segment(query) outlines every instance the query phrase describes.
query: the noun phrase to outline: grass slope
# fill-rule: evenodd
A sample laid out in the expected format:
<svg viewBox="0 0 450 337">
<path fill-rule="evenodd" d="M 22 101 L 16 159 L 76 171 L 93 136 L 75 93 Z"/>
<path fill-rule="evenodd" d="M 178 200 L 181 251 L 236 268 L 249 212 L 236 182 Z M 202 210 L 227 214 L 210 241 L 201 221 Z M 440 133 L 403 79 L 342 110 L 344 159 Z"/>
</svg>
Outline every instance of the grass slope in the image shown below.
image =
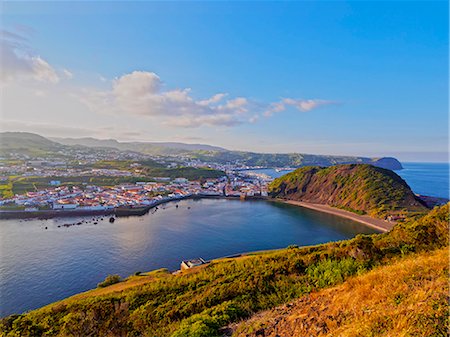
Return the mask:
<svg viewBox="0 0 450 337">
<path fill-rule="evenodd" d="M 270 195 L 274 197 L 323 204 L 345 209 L 356 213 L 369 215 L 382 218 L 388 214 L 396 214 L 416 212 L 426 212 L 427 208 L 414 194 L 404 180 L 392 171 L 385 169 L 364 164 L 352 164 L 348 165 L 339 165 L 325 168 L 315 166 L 300 168 L 273 181 L 269 186 Z"/>
<path fill-rule="evenodd" d="M 24 132 L 2 132 L 0 135 L 0 154 L 3 155 L 13 152 L 21 153 L 32 156 L 36 156 L 50 154 L 57 151 L 62 150 L 64 146 L 55 142 L 51 141 L 46 138 L 36 134 Z"/>
<path fill-rule="evenodd" d="M 315 336 L 394 336 L 398 337 L 415 336 L 448 336 L 448 294 L 449 250 L 445 248 L 431 253 L 414 254 L 408 258 L 397 261 L 391 265 L 378 268 L 364 275 L 351 278 L 341 285 L 304 296 L 291 303 L 266 312 L 260 313 L 248 320 L 233 327 L 235 337 L 244 337 L 263 336 L 267 337 L 284 336 L 309 336 L 313 330 Z"/>
<path fill-rule="evenodd" d="M 431 211 L 425 217 L 396 225 L 393 230 L 385 234 L 369 235 L 358 235 L 355 239 L 302 248 L 292 247 L 278 251 L 247 255 L 241 258 L 214 261 L 208 265 L 179 275 L 173 275 L 162 272 L 154 274 L 148 281 L 142 284 L 134 279 L 127 280 L 139 283 L 121 283 L 73 297 L 25 314 L 10 316 L 0 321 L 1 336 L 192 336 L 219 336 L 223 334 L 222 327 L 248 317 L 257 312 L 275 307 L 311 292 L 336 285 L 355 275 L 361 275 L 372 269 L 389 264 L 408 254 L 426 252 L 448 246 L 449 204 Z M 423 317 L 425 324 L 429 318 Z"/>
</svg>

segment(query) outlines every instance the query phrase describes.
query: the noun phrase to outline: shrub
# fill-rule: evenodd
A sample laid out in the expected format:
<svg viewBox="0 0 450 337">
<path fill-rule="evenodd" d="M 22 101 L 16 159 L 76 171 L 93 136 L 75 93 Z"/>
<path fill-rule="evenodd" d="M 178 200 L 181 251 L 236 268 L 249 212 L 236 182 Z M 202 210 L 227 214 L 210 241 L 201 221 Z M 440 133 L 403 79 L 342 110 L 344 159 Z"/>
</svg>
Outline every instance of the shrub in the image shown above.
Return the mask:
<svg viewBox="0 0 450 337">
<path fill-rule="evenodd" d="M 121 278 L 120 276 L 116 274 L 117 275 L 108 275 L 103 282 L 98 283 L 97 287 L 98 286 L 100 288 L 109 286 L 113 284 L 115 284 L 121 282 Z"/>
<path fill-rule="evenodd" d="M 225 302 L 212 309 L 206 310 L 199 314 L 196 314 L 182 321 L 179 328 L 172 334 L 172 337 L 208 337 L 219 336 L 218 331 L 224 325 L 231 321 L 233 321 L 242 316 L 242 310 L 231 302 Z"/>
<path fill-rule="evenodd" d="M 326 259 L 308 267 L 306 270 L 307 275 L 309 276 L 310 280 L 315 286 L 320 288 L 332 285 L 343 282 L 346 277 L 347 277 L 366 270 L 365 266 L 360 262 L 357 261 L 352 258 L 344 258 L 346 259 L 336 260 Z"/>
</svg>

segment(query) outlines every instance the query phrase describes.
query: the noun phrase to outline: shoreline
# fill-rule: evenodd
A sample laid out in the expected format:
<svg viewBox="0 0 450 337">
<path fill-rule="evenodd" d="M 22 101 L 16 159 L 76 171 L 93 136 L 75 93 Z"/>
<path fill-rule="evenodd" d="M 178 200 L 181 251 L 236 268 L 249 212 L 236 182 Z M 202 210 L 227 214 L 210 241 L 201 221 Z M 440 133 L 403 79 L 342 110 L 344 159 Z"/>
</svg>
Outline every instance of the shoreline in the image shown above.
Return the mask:
<svg viewBox="0 0 450 337">
<path fill-rule="evenodd" d="M 34 218 L 45 219 L 71 217 L 88 216 L 113 215 L 117 217 L 130 216 L 141 216 L 147 214 L 152 209 L 160 205 L 171 202 L 189 199 L 219 199 L 240 200 L 239 196 L 207 195 L 192 195 L 184 197 L 175 198 L 157 201 L 151 205 L 143 205 L 132 208 L 122 207 L 117 207 L 113 209 L 95 210 L 85 210 L 81 209 L 65 210 L 40 210 L 34 211 L 12 210 L 10 211 L 0 210 L 0 220 L 21 219 L 30 219 Z M 266 197 L 255 196 L 245 198 L 245 200 L 267 200 Z"/>
<path fill-rule="evenodd" d="M 344 210 L 332 207 L 328 205 L 310 203 L 306 202 L 299 201 L 278 199 L 273 199 L 275 201 L 287 204 L 306 208 L 321 212 L 330 214 L 349 219 L 360 223 L 380 231 L 381 232 L 386 232 L 392 229 L 397 222 L 393 221 L 389 222 L 384 220 L 371 217 L 367 215 L 360 215 Z"/>
<path fill-rule="evenodd" d="M 56 210 L 34 211 L 29 212 L 25 211 L 0 211 L 0 220 L 17 219 L 28 219 L 35 218 L 46 219 L 62 217 L 67 217 L 111 215 L 118 217 L 129 216 L 142 216 L 146 214 L 152 209 L 162 204 L 189 199 L 216 199 L 243 200 L 236 196 L 212 195 L 193 195 L 185 197 L 163 200 L 157 202 L 151 205 L 127 209 L 89 210 Z M 352 220 L 382 232 L 387 232 L 397 223 L 394 221 L 390 222 L 364 215 L 360 215 L 341 209 L 332 207 L 328 205 L 283 199 L 274 199 L 266 197 L 256 196 L 251 196 L 244 199 L 248 201 L 259 200 L 282 203 L 294 206 L 308 208 L 320 212 L 334 215 Z"/>
</svg>

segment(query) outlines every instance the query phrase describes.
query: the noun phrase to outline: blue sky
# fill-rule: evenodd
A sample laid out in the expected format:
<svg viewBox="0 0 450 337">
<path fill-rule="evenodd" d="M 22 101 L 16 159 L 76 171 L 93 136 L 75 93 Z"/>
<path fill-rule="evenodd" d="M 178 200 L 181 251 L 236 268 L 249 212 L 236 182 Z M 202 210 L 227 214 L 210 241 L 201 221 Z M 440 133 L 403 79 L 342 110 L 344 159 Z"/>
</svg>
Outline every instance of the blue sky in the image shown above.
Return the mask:
<svg viewBox="0 0 450 337">
<path fill-rule="evenodd" d="M 120 140 L 177 141 L 218 145 L 228 148 L 264 152 L 293 152 L 379 156 L 395 156 L 404 161 L 446 161 L 448 147 L 448 2 L 370 1 L 309 1 L 305 2 L 100 2 L 96 3 L 76 2 L 69 3 L 13 2 L 4 3 L 2 13 L 2 49 L 10 52 L 3 66 L 2 129 L 30 131 L 49 136 L 115 138 Z"/>
</svg>

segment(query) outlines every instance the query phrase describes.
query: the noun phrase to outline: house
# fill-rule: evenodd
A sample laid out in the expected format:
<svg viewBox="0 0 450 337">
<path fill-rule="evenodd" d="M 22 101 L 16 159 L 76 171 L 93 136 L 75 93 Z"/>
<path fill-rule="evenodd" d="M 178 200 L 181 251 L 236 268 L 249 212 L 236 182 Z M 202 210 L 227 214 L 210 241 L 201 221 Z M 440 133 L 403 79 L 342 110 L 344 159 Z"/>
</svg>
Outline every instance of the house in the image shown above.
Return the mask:
<svg viewBox="0 0 450 337">
<path fill-rule="evenodd" d="M 199 266 L 207 263 L 206 261 L 201 258 L 197 258 L 199 259 L 185 260 L 187 261 L 183 260 L 181 263 L 181 270 L 184 270 Z"/>
<path fill-rule="evenodd" d="M 50 183 L 51 186 L 59 186 L 61 183 L 61 181 L 57 180 L 51 180 Z"/>
</svg>

